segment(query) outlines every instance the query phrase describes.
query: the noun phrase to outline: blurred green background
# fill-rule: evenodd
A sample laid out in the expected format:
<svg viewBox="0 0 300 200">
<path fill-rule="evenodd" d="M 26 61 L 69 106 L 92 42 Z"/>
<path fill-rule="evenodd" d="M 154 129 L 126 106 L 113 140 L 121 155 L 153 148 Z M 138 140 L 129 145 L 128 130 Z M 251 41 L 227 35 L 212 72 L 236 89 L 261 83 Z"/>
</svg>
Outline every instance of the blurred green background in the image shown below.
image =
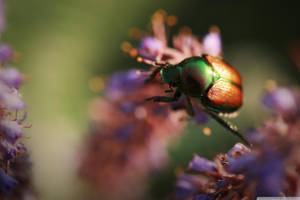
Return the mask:
<svg viewBox="0 0 300 200">
<path fill-rule="evenodd" d="M 300 28 L 299 24 L 300 14 L 296 1 L 276 1 L 228 0 L 224 1 L 210 0 L 173 1 L 169 0 L 129 0 L 125 1 L 109 0 L 53 0 L 49 1 L 35 0 L 8 0 L 6 5 L 7 29 L 3 36 L 2 40 L 12 45 L 20 54 L 20 60 L 16 65 L 23 73 L 30 76 L 29 81 L 23 86 L 22 90 L 29 114 L 28 123 L 33 124 L 32 128 L 26 130 L 26 142 L 32 155 L 35 183 L 42 200 L 92 199 L 92 193 L 76 176 L 76 156 L 87 129 L 87 106 L 90 99 L 97 95 L 90 91 L 88 84 L 89 79 L 98 75 L 108 74 L 120 69 L 140 67 L 135 61 L 122 53 L 119 45 L 124 41 L 129 39 L 128 30 L 134 26 L 145 30 L 153 12 L 160 8 L 178 17 L 178 24 L 171 30 L 175 34 L 179 27 L 185 25 L 190 26 L 196 35 L 203 36 L 212 24 L 220 26 L 223 42 L 225 59 L 239 70 L 243 76 L 245 103 L 238 118 L 232 121 L 239 126 L 242 131 L 261 123 L 268 115 L 261 106 L 260 99 L 266 80 L 271 79 L 276 80 L 279 85 L 296 85 L 300 83 L 298 70 L 288 56 L 287 51 L 288 46 L 300 38 Z M 171 191 L 175 180 L 174 171 L 175 166 L 185 167 L 195 151 L 202 156 L 211 158 L 218 152 L 224 152 L 237 140 L 215 122 L 211 122 L 207 125 L 212 128 L 213 133 L 209 138 L 201 133 L 202 127 L 198 127 L 191 123 L 186 135 L 170 148 L 171 159 L 169 168 L 152 176 L 150 192 L 152 199 L 158 199 L 163 197 Z"/>
</svg>

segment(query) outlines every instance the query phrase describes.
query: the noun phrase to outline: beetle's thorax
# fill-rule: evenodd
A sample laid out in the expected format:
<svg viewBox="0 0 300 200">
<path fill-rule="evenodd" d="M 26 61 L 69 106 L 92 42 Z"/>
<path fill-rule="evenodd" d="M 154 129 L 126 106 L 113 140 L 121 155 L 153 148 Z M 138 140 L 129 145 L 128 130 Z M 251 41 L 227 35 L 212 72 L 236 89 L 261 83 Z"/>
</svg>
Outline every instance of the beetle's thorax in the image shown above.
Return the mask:
<svg viewBox="0 0 300 200">
<path fill-rule="evenodd" d="M 161 77 L 163 82 L 170 85 L 170 86 L 174 87 L 178 87 L 180 85 L 181 81 L 181 71 L 182 71 L 181 67 L 174 65 L 176 66 L 171 65 L 173 66 L 168 66 L 162 69 L 161 72 Z"/>
</svg>

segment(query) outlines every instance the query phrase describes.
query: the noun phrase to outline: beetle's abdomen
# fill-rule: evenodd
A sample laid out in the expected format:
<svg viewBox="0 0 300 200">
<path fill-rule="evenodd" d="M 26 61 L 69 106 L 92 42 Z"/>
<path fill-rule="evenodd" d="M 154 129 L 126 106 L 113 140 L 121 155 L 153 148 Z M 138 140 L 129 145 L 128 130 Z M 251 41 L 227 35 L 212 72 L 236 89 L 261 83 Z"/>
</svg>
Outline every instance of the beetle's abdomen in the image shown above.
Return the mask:
<svg viewBox="0 0 300 200">
<path fill-rule="evenodd" d="M 214 70 L 218 72 L 220 76 L 220 79 L 214 82 L 208 90 L 203 100 L 205 105 L 210 109 L 216 112 L 221 112 L 228 113 L 233 112 L 237 110 L 241 107 L 243 101 L 242 90 L 242 81 L 241 77 L 237 71 L 230 65 L 222 60 L 214 57 L 209 56 L 205 56 L 206 60 L 210 63 Z"/>
</svg>

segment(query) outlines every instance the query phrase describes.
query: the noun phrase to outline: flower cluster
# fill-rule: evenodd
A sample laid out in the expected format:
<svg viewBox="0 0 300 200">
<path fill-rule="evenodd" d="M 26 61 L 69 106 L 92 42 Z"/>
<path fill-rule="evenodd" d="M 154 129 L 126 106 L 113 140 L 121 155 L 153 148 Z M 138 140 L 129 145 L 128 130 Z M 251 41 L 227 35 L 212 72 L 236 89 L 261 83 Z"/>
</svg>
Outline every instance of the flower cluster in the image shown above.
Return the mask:
<svg viewBox="0 0 300 200">
<path fill-rule="evenodd" d="M 266 122 L 259 128 L 249 131 L 248 137 L 252 144 L 251 150 L 238 142 L 227 154 L 223 154 L 217 155 L 214 161 L 210 161 L 197 155 L 194 158 L 190 163 L 186 172 L 180 175 L 176 185 L 176 190 L 174 195 L 174 199 L 181 200 L 207 200 L 220 199 L 224 200 L 228 199 L 254 199 L 258 196 L 265 196 L 269 197 L 282 196 L 299 196 L 300 166 L 300 88 L 277 88 L 266 93 L 263 98 L 263 104 L 267 107 L 274 113 L 274 117 Z"/>
<path fill-rule="evenodd" d="M 152 170 L 162 168 L 167 160 L 167 145 L 181 133 L 186 123 L 187 114 L 185 110 L 186 103 L 184 97 L 175 103 L 169 104 L 145 101 L 145 98 L 160 95 L 166 95 L 165 91 L 170 90 L 169 86 L 162 83 L 158 76 L 152 81 L 146 84 L 145 81 L 156 67 L 148 71 L 144 71 L 133 69 L 128 71 L 115 73 L 108 80 L 105 85 L 102 96 L 93 100 L 89 110 L 91 120 L 88 140 L 82 150 L 81 160 L 79 169 L 80 175 L 89 181 L 107 199 L 121 198 L 123 199 L 137 197 L 145 190 L 145 180 Z M 188 57 L 205 53 L 217 56 L 221 56 L 221 42 L 218 29 L 214 27 L 210 33 L 204 37 L 203 45 L 191 32 L 188 28 L 182 29 L 179 34 L 173 37 L 173 47 L 168 47 L 166 33 L 167 25 L 174 25 L 176 21 L 176 16 L 167 16 L 164 11 L 158 11 L 153 16 L 151 21 L 153 34 L 146 34 L 134 28 L 131 32 L 132 37 L 141 39 L 139 47 L 135 48 L 128 42 L 122 43 L 122 49 L 137 60 L 154 66 L 158 63 L 170 63 L 175 64 Z M 198 123 L 208 122 L 208 117 L 200 108 L 195 107 L 195 118 Z M 102 84 L 104 80 L 94 79 L 91 83 Z"/>
<path fill-rule="evenodd" d="M 23 125 L 23 122 L 26 118 L 27 112 L 22 117 L 18 117 L 18 113 L 25 108 L 25 104 L 22 100 L 19 92 L 19 88 L 22 82 L 22 76 L 16 68 L 6 65 L 13 61 L 14 57 L 14 53 L 11 47 L 8 45 L 0 43 L 0 199 L 20 199 L 29 198 L 33 191 L 30 182 L 30 168 L 31 164 L 28 160 L 28 155 L 25 148 L 20 141 L 23 134 L 23 128 L 27 127 Z M 0 30 L 1 32 L 4 28 L 3 0 L 0 0 Z"/>
<path fill-rule="evenodd" d="M 132 198 L 143 191 L 145 178 L 150 170 L 162 168 L 165 163 L 167 154 L 167 145 L 170 139 L 176 138 L 183 128 L 185 123 L 184 121 L 185 113 L 182 111 L 174 111 L 167 105 L 144 101 L 145 98 L 158 93 L 163 93 L 165 88 L 161 86 L 159 82 L 145 85 L 144 82 L 148 75 L 148 73 L 135 70 L 131 70 L 126 72 L 121 72 L 113 75 L 108 82 L 105 91 L 104 97 L 93 99 L 90 107 L 91 127 L 89 138 L 83 150 L 80 172 L 83 177 L 87 179 L 108 199 L 122 196 L 122 198 Z"/>
</svg>

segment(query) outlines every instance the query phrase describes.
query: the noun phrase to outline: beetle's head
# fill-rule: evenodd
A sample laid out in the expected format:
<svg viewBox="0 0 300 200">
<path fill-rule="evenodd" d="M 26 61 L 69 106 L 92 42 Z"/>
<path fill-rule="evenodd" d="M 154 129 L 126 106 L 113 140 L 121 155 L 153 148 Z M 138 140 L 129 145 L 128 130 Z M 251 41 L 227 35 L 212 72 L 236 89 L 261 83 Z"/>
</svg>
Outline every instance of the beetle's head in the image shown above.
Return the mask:
<svg viewBox="0 0 300 200">
<path fill-rule="evenodd" d="M 173 65 L 167 65 L 167 66 L 162 68 L 161 73 L 161 77 L 163 82 L 170 85 L 170 86 L 174 87 L 178 87 L 181 82 L 181 68 Z"/>
</svg>

